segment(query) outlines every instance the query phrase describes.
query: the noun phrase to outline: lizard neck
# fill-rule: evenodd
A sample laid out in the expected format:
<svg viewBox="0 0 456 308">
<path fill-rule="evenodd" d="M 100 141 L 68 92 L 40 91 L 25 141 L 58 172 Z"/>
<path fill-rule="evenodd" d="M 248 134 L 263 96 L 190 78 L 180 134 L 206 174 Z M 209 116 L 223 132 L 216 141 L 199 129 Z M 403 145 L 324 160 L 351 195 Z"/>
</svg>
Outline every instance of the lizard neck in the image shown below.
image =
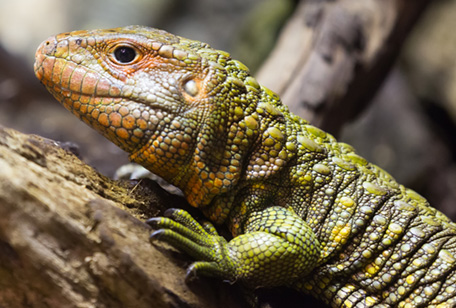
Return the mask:
<svg viewBox="0 0 456 308">
<path fill-rule="evenodd" d="M 244 187 L 250 187 L 256 183 L 261 183 L 281 172 L 286 165 L 293 159 L 296 148 L 295 144 L 288 141 L 287 127 L 294 124 L 287 120 L 286 114 L 289 114 L 288 108 L 281 103 L 277 95 L 267 88 L 261 87 L 259 94 L 255 100 L 249 100 L 253 104 L 251 113 L 245 113 L 237 110 L 237 114 L 242 115 L 240 119 L 228 127 L 228 132 L 224 141 L 227 151 L 219 152 L 230 165 L 224 166 L 229 172 L 225 174 L 233 180 L 222 186 L 218 193 L 208 200 L 209 204 L 203 208 L 206 216 L 216 223 L 223 223 L 228 217 L 233 206 L 240 202 L 237 197 Z M 244 128 L 238 131 L 239 127 Z"/>
</svg>

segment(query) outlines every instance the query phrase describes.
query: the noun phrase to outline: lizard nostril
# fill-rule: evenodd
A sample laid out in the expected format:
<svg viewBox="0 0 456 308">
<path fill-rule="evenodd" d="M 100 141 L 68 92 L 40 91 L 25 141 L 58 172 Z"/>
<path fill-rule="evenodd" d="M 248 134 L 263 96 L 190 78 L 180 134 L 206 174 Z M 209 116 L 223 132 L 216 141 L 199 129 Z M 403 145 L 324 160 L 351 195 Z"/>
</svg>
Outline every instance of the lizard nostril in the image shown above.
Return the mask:
<svg viewBox="0 0 456 308">
<path fill-rule="evenodd" d="M 57 42 L 55 38 L 56 37 L 50 37 L 42 43 L 39 47 L 37 51 L 37 53 L 39 52 L 44 54 L 47 55 L 52 55 L 55 51 L 56 46 Z"/>
</svg>

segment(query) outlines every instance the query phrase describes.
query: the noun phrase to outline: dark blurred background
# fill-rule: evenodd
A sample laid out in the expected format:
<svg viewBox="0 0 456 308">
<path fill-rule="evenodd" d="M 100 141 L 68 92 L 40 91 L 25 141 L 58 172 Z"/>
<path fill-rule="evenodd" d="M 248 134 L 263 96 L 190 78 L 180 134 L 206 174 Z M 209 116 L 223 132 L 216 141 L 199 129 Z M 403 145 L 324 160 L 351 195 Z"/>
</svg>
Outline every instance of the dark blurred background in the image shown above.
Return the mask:
<svg viewBox="0 0 456 308">
<path fill-rule="evenodd" d="M 226 50 L 249 67 L 254 74 L 273 46 L 281 27 L 296 7 L 296 0 L 112 0 L 82 0 L 78 1 L 62 0 L 1 0 L 0 8 L 0 124 L 23 132 L 36 134 L 59 141 L 76 143 L 84 160 L 106 175 L 112 176 L 117 167 L 127 162 L 127 155 L 86 126 L 57 103 L 44 89 L 35 78 L 33 72 L 34 53 L 39 43 L 51 35 L 72 30 L 116 27 L 134 24 L 149 25 L 186 37 L 206 42 L 218 49 Z M 427 9 L 407 41 L 399 60 L 370 106 L 359 118 L 345 126 L 339 139 L 355 146 L 359 153 L 388 171 L 400 182 L 415 189 L 430 200 L 433 205 L 456 220 L 456 32 L 456 0 L 435 0 Z"/>
</svg>

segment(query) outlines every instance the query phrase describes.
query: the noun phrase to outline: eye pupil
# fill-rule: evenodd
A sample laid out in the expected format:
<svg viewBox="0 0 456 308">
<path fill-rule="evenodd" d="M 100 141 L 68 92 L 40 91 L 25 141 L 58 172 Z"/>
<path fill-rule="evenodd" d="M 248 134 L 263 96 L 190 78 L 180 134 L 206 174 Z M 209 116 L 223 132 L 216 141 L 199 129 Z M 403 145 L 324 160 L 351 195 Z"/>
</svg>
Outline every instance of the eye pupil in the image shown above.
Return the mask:
<svg viewBox="0 0 456 308">
<path fill-rule="evenodd" d="M 129 63 L 133 61 L 136 57 L 136 52 L 133 48 L 125 46 L 123 46 L 118 48 L 114 51 L 114 53 L 115 59 L 121 63 Z"/>
</svg>

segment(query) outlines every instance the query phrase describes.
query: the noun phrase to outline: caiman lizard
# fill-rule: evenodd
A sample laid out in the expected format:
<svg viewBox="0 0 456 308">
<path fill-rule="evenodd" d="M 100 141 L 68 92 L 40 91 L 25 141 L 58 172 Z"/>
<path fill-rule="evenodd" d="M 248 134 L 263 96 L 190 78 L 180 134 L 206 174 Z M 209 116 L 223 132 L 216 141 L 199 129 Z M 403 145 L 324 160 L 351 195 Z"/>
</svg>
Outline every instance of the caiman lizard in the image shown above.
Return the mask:
<svg viewBox="0 0 456 308">
<path fill-rule="evenodd" d="M 213 49 L 207 44 L 173 35 L 164 31 L 138 26 L 123 28 L 65 33 L 46 39 L 36 52 L 35 74 L 58 101 L 76 116 L 127 152 L 130 159 L 180 188 L 191 205 L 200 209 L 212 223 L 226 225 L 234 237 L 228 242 L 208 223 L 199 224 L 185 211 L 176 209 L 169 211 L 165 217 L 153 218 L 148 222 L 157 229 L 152 235 L 186 252 L 197 260 L 189 269 L 189 274 L 216 276 L 229 281 L 239 281 L 251 288 L 285 286 L 310 294 L 335 307 L 456 307 L 456 225 L 415 192 L 399 184 L 386 172 L 357 155 L 353 148 L 290 112 L 277 95 L 257 82 L 244 64 L 231 58 L 227 52 Z"/>
</svg>

